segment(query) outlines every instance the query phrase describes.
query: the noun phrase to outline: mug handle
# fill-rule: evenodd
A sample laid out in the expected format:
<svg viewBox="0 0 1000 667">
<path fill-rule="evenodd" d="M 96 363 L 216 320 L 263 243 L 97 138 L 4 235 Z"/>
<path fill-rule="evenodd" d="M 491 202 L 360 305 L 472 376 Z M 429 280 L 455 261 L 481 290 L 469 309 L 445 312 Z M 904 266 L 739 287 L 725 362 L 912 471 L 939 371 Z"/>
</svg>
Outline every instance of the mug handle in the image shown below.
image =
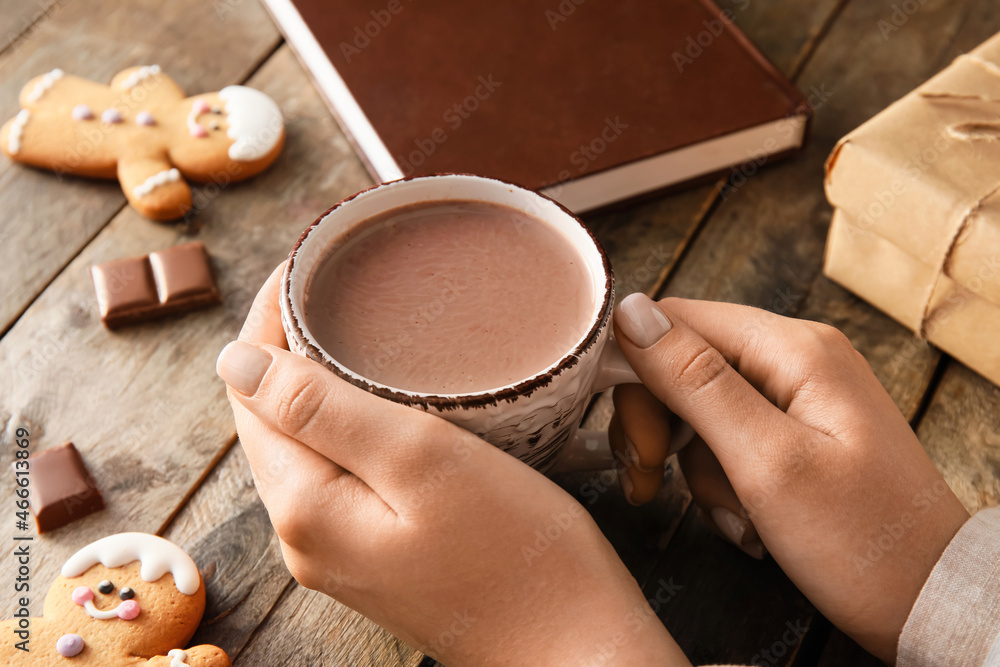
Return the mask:
<svg viewBox="0 0 1000 667">
<path fill-rule="evenodd" d="M 614 456 L 606 431 L 578 429 L 572 439 L 564 446 L 563 451 L 550 472 L 557 473 L 579 471 L 595 471 L 612 469 L 614 462 Z M 592 394 L 600 393 L 616 385 L 641 382 L 631 367 L 614 339 L 608 339 L 599 359 L 597 376 L 591 390 Z"/>
</svg>

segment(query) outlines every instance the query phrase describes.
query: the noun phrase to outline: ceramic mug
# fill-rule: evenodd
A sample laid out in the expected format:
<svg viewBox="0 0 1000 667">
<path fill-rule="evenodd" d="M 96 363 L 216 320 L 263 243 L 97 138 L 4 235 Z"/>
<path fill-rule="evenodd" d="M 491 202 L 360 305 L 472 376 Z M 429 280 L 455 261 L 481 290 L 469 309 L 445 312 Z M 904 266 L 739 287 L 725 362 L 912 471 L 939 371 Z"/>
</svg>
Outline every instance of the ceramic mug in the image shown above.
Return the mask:
<svg viewBox="0 0 1000 667">
<path fill-rule="evenodd" d="M 290 349 L 317 361 L 348 382 L 384 398 L 432 413 L 463 427 L 542 472 L 557 470 L 608 469 L 614 461 L 605 434 L 579 430 L 581 418 L 592 395 L 617 384 L 639 381 L 615 343 L 609 340 L 611 315 L 614 303 L 614 279 L 609 261 L 598 241 L 581 221 L 554 200 L 523 188 L 491 178 L 459 174 L 443 174 L 388 182 L 363 191 L 336 204 L 305 230 L 291 251 L 281 282 L 280 300 L 281 318 Z M 440 200 L 474 200 L 507 206 L 544 221 L 562 233 L 584 257 L 593 281 L 594 301 L 586 334 L 554 364 L 538 373 L 513 384 L 475 393 L 435 394 L 410 391 L 379 384 L 343 366 L 317 343 L 303 310 L 310 279 L 331 248 L 342 236 L 368 219 L 400 206 Z"/>
</svg>

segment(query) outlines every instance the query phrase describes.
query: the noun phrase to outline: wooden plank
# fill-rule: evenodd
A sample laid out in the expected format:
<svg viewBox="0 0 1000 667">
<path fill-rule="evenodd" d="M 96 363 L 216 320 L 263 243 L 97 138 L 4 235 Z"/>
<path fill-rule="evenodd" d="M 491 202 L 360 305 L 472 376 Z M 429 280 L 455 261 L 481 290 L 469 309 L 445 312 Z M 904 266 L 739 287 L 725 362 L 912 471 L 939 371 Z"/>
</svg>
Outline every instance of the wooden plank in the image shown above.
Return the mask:
<svg viewBox="0 0 1000 667">
<path fill-rule="evenodd" d="M 213 364 L 220 349 L 236 336 L 258 287 L 308 224 L 331 204 L 371 183 L 366 173 L 289 51 L 282 47 L 250 82 L 276 99 L 285 113 L 288 133 L 285 150 L 271 169 L 249 182 L 221 189 L 200 216 L 205 223 L 198 235 L 212 255 L 224 303 L 212 309 L 108 333 L 98 320 L 88 268 L 92 263 L 149 252 L 185 240 L 184 229 L 147 222 L 126 207 L 51 284 L 0 343 L 0 423 L 4 424 L 0 451 L 11 452 L 14 430 L 21 425 L 31 429 L 33 451 L 73 439 L 104 493 L 109 508 L 40 539 L 37 559 L 33 563 L 33 581 L 43 588 L 71 551 L 94 539 L 123 530 L 159 531 L 231 442 L 235 431 L 223 384 L 216 377 Z M 0 496 L 12 497 L 11 475 L 0 478 Z M 32 600 L 32 611 L 41 611 L 41 597 Z M 12 586 L 9 568 L 0 579 Z"/>
<path fill-rule="evenodd" d="M 237 443 L 210 474 L 164 533 L 164 537 L 185 548 L 202 570 L 206 584 L 207 604 L 202 624 L 191 644 L 207 643 L 220 646 L 233 658 L 239 653 L 291 581 L 291 577 L 283 563 L 278 540 L 255 488 L 249 465 L 241 447 Z"/>
<path fill-rule="evenodd" d="M 766 665 L 791 664 L 799 650 L 803 638 L 813 622 L 815 613 L 809 602 L 782 573 L 772 558 L 759 561 L 750 558 L 736 547 L 723 541 L 710 531 L 693 506 L 686 514 L 665 555 L 644 586 L 646 598 L 655 602 L 652 606 L 693 664 L 762 664 Z"/>
<path fill-rule="evenodd" d="M 273 613 L 254 636 L 234 664 L 240 667 L 281 665 L 291 667 L 312 667 L 316 665 L 363 667 L 416 667 L 424 657 L 364 617 L 326 596 L 293 583 L 279 601 Z"/>
<path fill-rule="evenodd" d="M 30 37 L 39 24 L 43 21 L 66 0 L 0 0 L 0 54 L 4 53 L 8 48 L 16 48 Z"/>
<path fill-rule="evenodd" d="M 57 67 L 102 83 L 127 66 L 157 63 L 185 89 L 191 93 L 216 90 L 228 84 L 242 82 L 279 43 L 280 36 L 257 1 L 222 0 L 218 2 L 138 0 L 129 3 L 81 0 L 61 5 L 34 28 L 29 39 L 0 56 L 0 116 L 5 120 L 17 113 L 19 90 L 33 77 Z M 32 300 L 126 202 L 117 183 L 57 176 L 2 159 L 0 163 L 0 253 L 0 332 L 5 331 Z"/>
<path fill-rule="evenodd" d="M 758 174 L 749 184 L 731 191 L 709 220 L 662 294 L 751 304 L 780 313 L 828 321 L 842 328 L 867 358 L 906 416 L 913 418 L 936 367 L 937 351 L 915 341 L 908 331 L 819 276 L 830 212 L 822 191 L 822 163 L 838 138 L 944 66 L 954 53 L 952 42 L 972 12 L 989 13 L 988 2 L 927 2 L 896 36 L 884 41 L 877 29 L 878 21 L 892 16 L 891 1 L 848 4 L 803 70 L 799 87 L 816 95 L 817 111 L 810 145 L 800 158 Z M 710 645 L 712 635 L 696 625 L 675 635 L 684 649 Z M 735 655 L 721 650 L 701 658 L 707 661 L 746 660 L 760 647 L 751 644 Z M 772 608 L 760 612 L 770 617 L 770 625 L 777 629 L 790 619 L 788 611 Z M 778 585 L 784 576 L 775 571 L 772 577 L 754 578 L 761 593 Z M 695 610 L 677 604 L 664 620 L 667 626 Z M 731 613 L 722 613 L 732 628 L 741 622 L 740 611 L 734 607 Z M 721 590 L 704 598 L 728 602 L 729 592 Z M 710 580 L 718 569 L 705 569 L 700 576 Z M 674 540 L 686 540 L 683 526 Z M 673 542 L 667 551 L 670 558 L 675 547 Z M 745 569 L 745 561 L 732 566 Z"/>
<path fill-rule="evenodd" d="M 917 431 L 920 440 L 954 492 L 972 514 L 982 508 L 1000 505 L 1000 388 L 960 363 L 951 362 L 943 375 Z"/>
</svg>

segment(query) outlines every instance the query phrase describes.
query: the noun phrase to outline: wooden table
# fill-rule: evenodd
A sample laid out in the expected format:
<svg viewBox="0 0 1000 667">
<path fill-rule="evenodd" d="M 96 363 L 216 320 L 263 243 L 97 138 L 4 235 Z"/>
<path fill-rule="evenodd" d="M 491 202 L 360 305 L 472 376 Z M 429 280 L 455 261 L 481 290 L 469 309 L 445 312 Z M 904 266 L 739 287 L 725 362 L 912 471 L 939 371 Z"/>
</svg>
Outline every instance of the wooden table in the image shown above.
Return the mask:
<svg viewBox="0 0 1000 667">
<path fill-rule="evenodd" d="M 40 538 L 33 567 L 33 612 L 40 614 L 43 593 L 66 557 L 88 541 L 126 529 L 159 533 L 185 547 L 204 570 L 209 605 L 195 641 L 219 644 L 241 665 L 418 665 L 422 657 L 347 608 L 294 582 L 285 568 L 264 507 L 258 499 L 214 363 L 219 350 L 236 335 L 257 287 L 304 227 L 330 204 L 370 184 L 367 174 L 264 10 L 253 0 L 0 0 L 0 118 L 14 116 L 18 91 L 27 79 L 56 67 L 102 82 L 129 65 L 158 63 L 189 92 L 211 91 L 236 82 L 261 88 L 279 102 L 288 122 L 288 144 L 275 166 L 252 182 L 200 193 L 201 210 L 188 225 L 162 225 L 142 219 L 127 206 L 117 184 L 62 178 L 0 160 L 0 376 L 1 466 L 9 465 L 15 428 L 29 428 L 34 451 L 72 440 L 81 451 L 107 499 L 108 509 Z M 810 145 L 801 156 L 727 184 L 700 187 L 587 219 L 611 255 L 621 294 L 632 291 L 746 303 L 835 325 L 863 352 L 969 510 L 1000 502 L 1000 390 L 821 276 L 821 259 L 831 210 L 822 193 L 822 162 L 836 140 L 1000 28 L 1000 7 L 995 0 L 921 0 L 918 11 L 893 17 L 893 0 L 723 0 L 745 32 L 809 97 L 816 110 Z M 571 475 L 558 480 L 585 502 L 658 609 L 659 616 L 695 663 L 734 661 L 770 665 L 878 664 L 829 625 L 770 560 L 756 563 L 710 533 L 700 522 L 679 473 L 671 466 L 665 490 L 652 505 L 632 509 L 602 475 Z M 157 250 L 194 237 L 212 252 L 225 301 L 222 307 L 111 334 L 98 321 L 88 267 L 95 262 Z M 609 420 L 610 400 L 596 399 L 585 425 L 601 429 Z M 12 548 L 5 545 L 0 587 L 13 591 Z M 586 484 L 609 486 L 594 503 L 580 493 Z M 12 475 L 2 475 L 0 498 L 13 499 Z M 5 595 L 4 618 L 13 613 L 12 595 Z"/>
</svg>

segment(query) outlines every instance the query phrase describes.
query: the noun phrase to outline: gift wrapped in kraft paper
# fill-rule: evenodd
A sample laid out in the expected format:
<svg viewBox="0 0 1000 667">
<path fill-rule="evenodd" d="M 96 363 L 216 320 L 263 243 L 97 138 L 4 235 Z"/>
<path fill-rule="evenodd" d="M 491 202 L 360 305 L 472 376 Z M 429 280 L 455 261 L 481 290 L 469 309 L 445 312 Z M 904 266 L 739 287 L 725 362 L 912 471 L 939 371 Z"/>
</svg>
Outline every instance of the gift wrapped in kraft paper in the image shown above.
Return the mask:
<svg viewBox="0 0 1000 667">
<path fill-rule="evenodd" d="M 835 208 L 827 245 L 824 272 L 831 278 L 1000 386 L 1000 38 L 999 34 L 971 52 L 958 57 L 948 68 L 841 140 L 827 161 L 825 186 L 828 198 Z"/>
</svg>

